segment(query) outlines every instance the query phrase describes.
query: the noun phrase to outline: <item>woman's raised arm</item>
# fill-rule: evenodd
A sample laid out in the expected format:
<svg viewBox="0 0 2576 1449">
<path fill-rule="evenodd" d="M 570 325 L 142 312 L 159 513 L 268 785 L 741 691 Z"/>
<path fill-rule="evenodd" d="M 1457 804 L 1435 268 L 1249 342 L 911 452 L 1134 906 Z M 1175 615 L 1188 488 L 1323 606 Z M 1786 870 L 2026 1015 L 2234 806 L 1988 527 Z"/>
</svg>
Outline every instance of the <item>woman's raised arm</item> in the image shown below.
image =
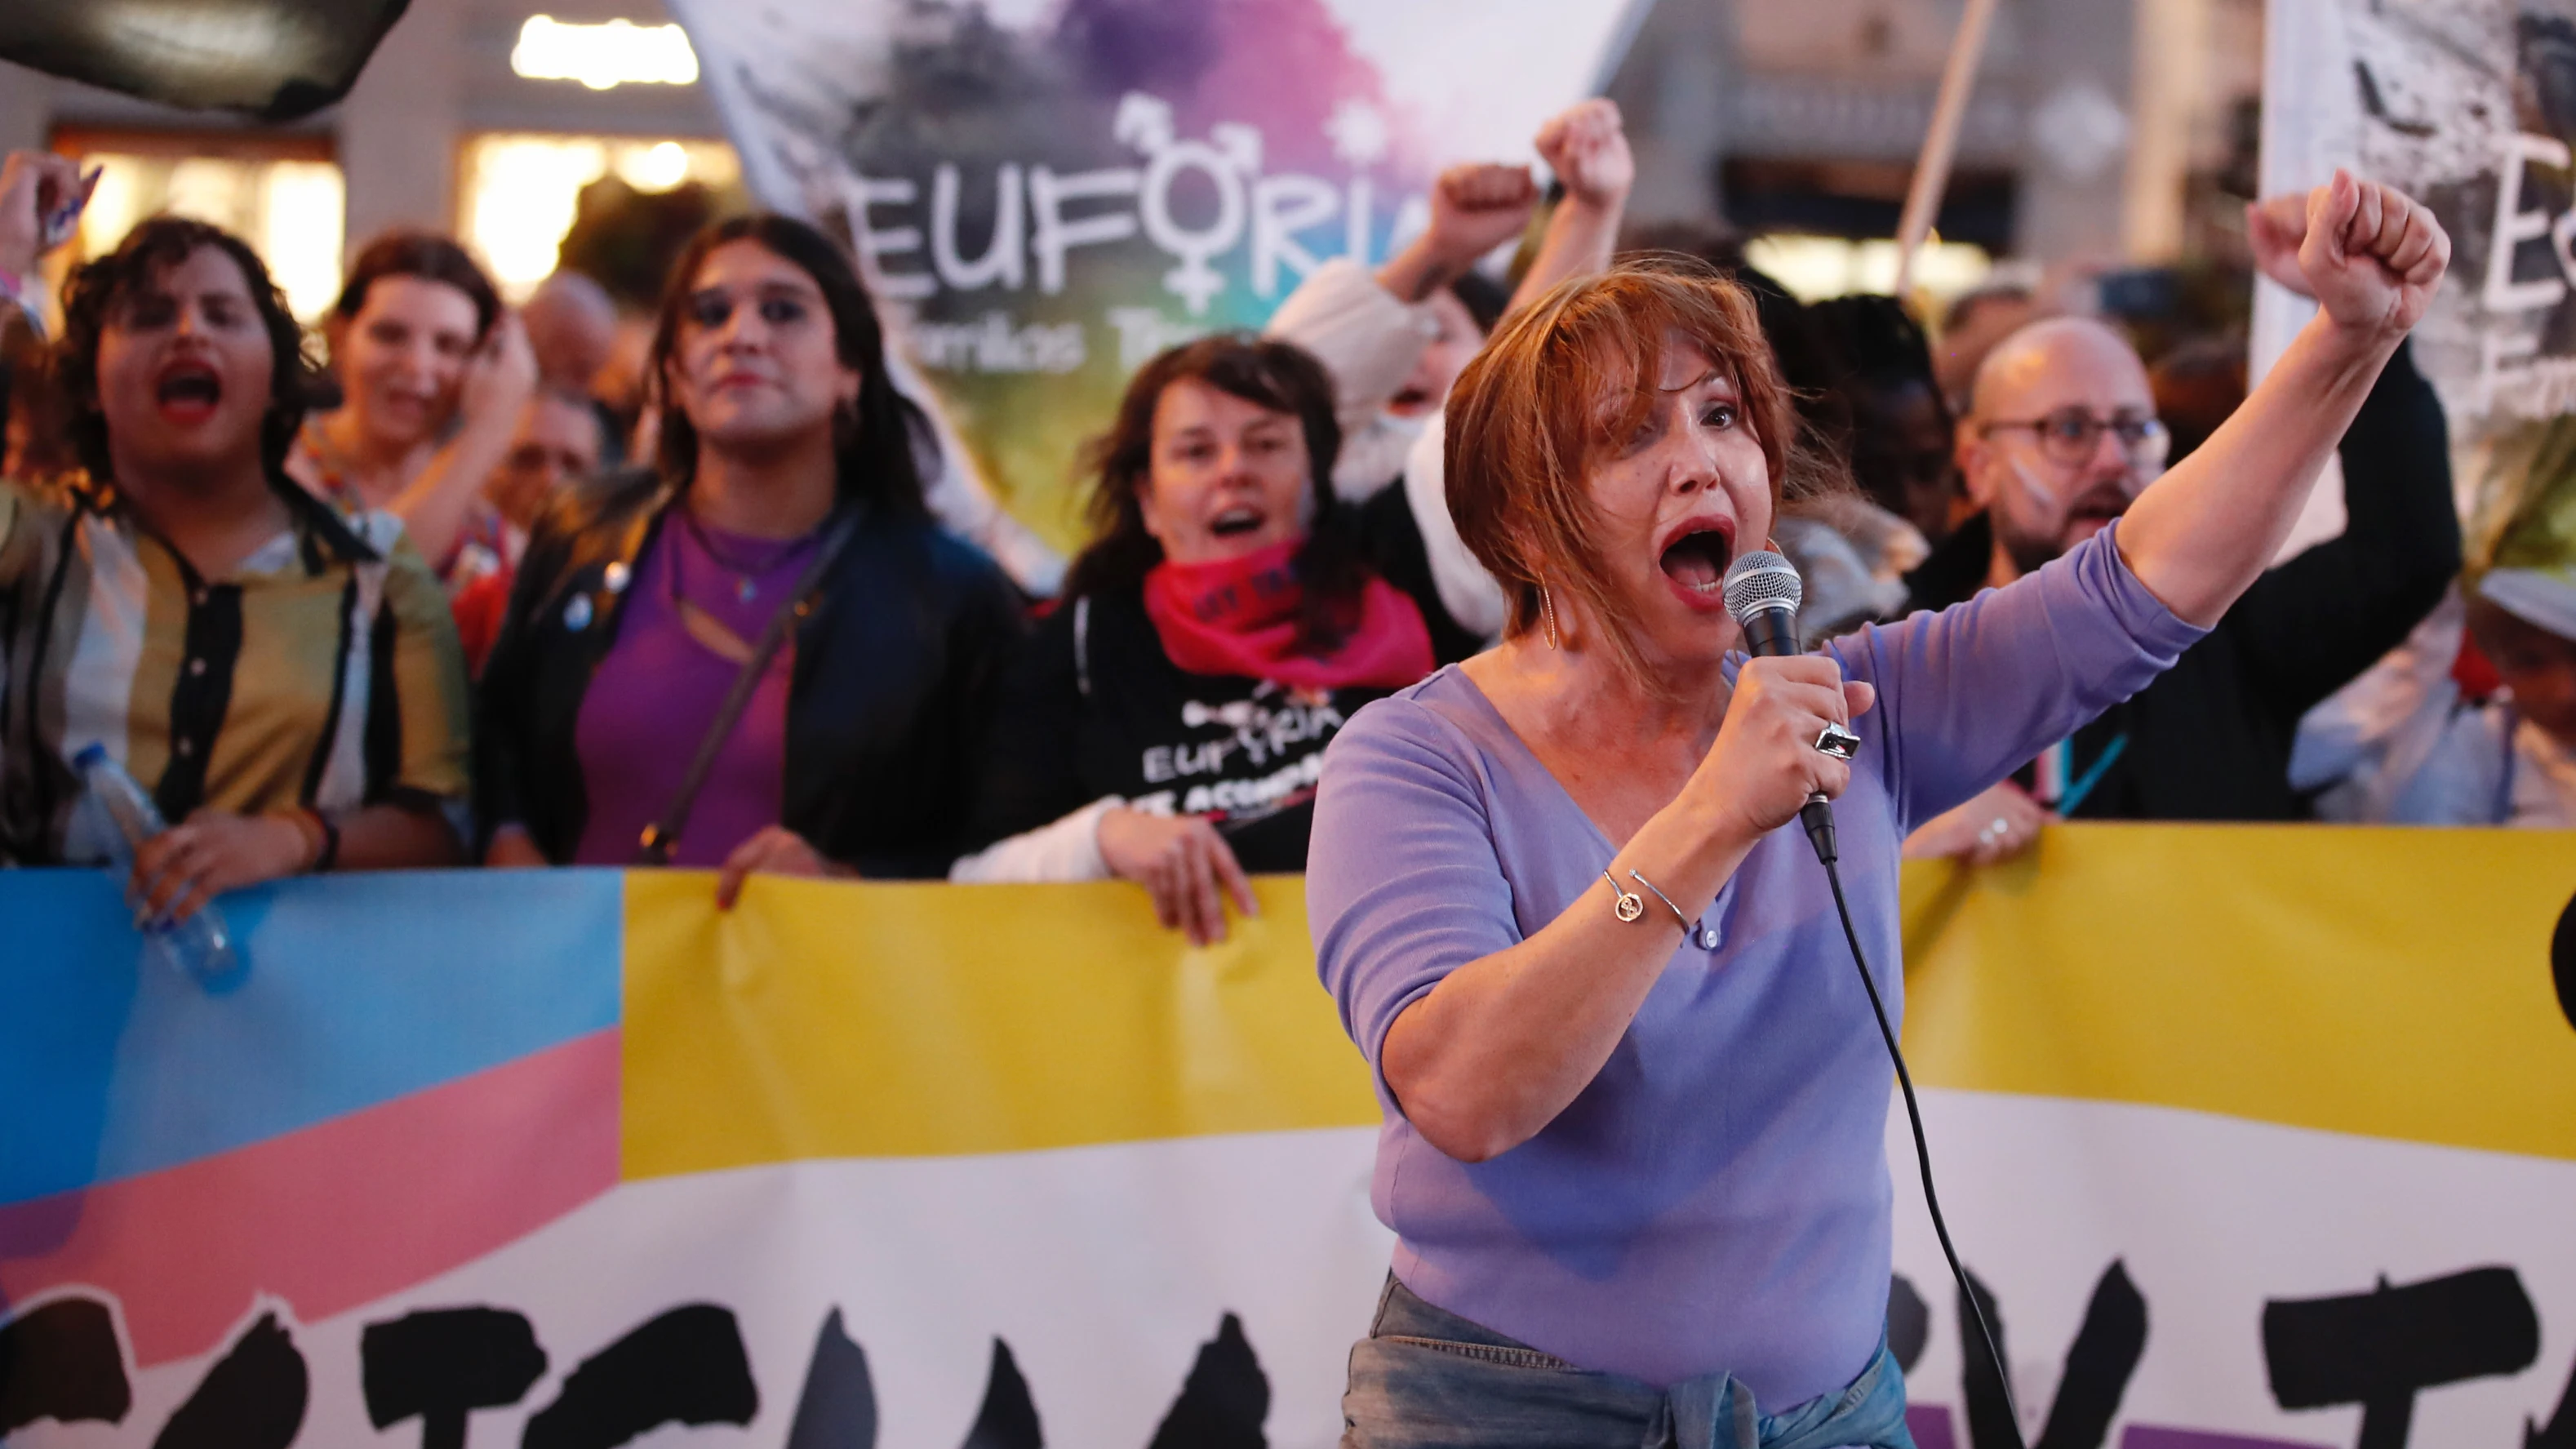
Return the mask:
<svg viewBox="0 0 2576 1449">
<path fill-rule="evenodd" d="M 2297 269 L 2322 305 L 2263 381 L 2209 440 L 2137 497 L 2116 533 L 2122 556 L 2141 582 L 2181 619 L 2211 627 L 2272 560 L 2303 506 L 2307 493 L 2397 345 L 2422 317 L 2450 259 L 2450 241 L 2427 209 L 2385 185 L 2359 181 L 2339 170 L 2331 183 L 2307 194 L 2303 215 L 2274 201 L 2254 212 L 2255 241 L 2276 262 L 2295 244 Z"/>
</svg>

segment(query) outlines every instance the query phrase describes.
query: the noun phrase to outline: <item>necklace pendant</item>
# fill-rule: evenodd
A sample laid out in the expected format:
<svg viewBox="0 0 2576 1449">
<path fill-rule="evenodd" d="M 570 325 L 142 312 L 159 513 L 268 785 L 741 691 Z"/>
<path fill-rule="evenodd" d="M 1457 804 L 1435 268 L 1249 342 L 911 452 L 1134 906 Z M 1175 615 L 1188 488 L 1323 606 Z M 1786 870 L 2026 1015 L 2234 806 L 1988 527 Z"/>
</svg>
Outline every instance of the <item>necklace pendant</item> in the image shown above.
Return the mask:
<svg viewBox="0 0 2576 1449">
<path fill-rule="evenodd" d="M 739 602 L 747 604 L 754 600 L 757 590 L 755 582 L 747 577 L 738 579 L 736 591 Z"/>
</svg>

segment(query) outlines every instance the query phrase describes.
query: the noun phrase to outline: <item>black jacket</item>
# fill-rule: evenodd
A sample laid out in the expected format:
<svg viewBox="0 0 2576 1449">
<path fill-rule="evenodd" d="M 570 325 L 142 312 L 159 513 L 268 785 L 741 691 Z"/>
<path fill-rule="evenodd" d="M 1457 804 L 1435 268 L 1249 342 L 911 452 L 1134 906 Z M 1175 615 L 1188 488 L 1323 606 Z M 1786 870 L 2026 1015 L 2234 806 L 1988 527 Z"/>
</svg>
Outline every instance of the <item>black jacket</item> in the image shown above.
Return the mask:
<svg viewBox="0 0 2576 1449">
<path fill-rule="evenodd" d="M 962 848 L 980 746 L 994 711 L 1001 668 L 1025 624 L 1020 597 L 990 558 L 927 521 L 876 515 L 867 516 L 831 568 L 813 611 L 796 626 L 789 694 L 782 821 L 827 857 L 874 876 L 941 876 Z M 508 615 L 483 676 L 477 735 L 480 818 L 487 833 L 505 823 L 522 824 L 549 859 L 564 862 L 578 845 L 588 812 L 574 729 L 593 671 L 616 637 L 624 591 L 609 587 L 610 569 L 628 579 L 681 492 L 646 472 L 567 491 L 539 524 L 520 564 Z"/>
<path fill-rule="evenodd" d="M 1313 800 L 1326 745 L 1361 706 L 1392 691 L 1382 688 L 1299 689 L 1249 677 L 1192 674 L 1172 662 L 1145 608 L 1140 588 L 1064 600 L 1021 648 L 1005 679 L 1004 700 L 980 780 L 974 835 L 979 845 L 1050 823 L 1109 794 L 1156 813 L 1206 816 L 1216 825 L 1248 872 L 1299 872 L 1305 868 Z"/>
<path fill-rule="evenodd" d="M 1401 478 L 1370 496 L 1356 510 L 1363 547 L 1379 575 L 1414 601 L 1425 621 L 1431 639 L 1435 665 L 1456 663 L 1484 651 L 1487 640 L 1458 623 L 1445 606 L 1427 555 L 1427 546 Z"/>
<path fill-rule="evenodd" d="M 2145 690 L 2076 733 L 2067 778 L 2080 780 L 2110 759 L 2072 814 L 2078 818 L 2186 820 L 2296 820 L 2313 813 L 2286 781 L 2289 755 L 2301 716 L 2400 643 L 2434 606 L 2460 568 L 2461 534 L 2453 503 L 2445 421 L 2438 399 L 2401 345 L 2339 445 L 2349 521 L 2342 536 L 2319 544 L 2260 576 L 2207 636 Z M 1908 579 L 1913 607 L 1938 609 L 1971 597 L 1985 582 L 1992 544 L 1990 524 L 1981 514 L 1943 543 Z"/>
</svg>

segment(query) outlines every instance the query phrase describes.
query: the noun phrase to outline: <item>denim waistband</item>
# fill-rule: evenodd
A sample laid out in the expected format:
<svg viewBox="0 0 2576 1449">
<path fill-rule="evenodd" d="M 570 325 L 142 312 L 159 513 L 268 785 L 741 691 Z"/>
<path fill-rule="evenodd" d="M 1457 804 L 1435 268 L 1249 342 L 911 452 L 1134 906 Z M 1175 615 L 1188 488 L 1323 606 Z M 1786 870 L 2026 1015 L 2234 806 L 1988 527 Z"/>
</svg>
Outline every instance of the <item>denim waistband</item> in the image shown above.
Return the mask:
<svg viewBox="0 0 2576 1449">
<path fill-rule="evenodd" d="M 1578 1416 L 1589 1399 L 1604 1413 L 1649 1422 L 1646 1445 L 1670 1444 L 1679 1449 L 1916 1449 L 1905 1424 L 1906 1399 L 1903 1374 L 1883 1340 L 1863 1371 L 1840 1393 L 1822 1395 L 1775 1415 L 1762 1414 L 1749 1387 L 1727 1372 L 1689 1378 L 1662 1390 L 1625 1376 L 1587 1371 L 1422 1300 L 1390 1275 L 1370 1337 L 1425 1340 L 1486 1350 L 1474 1356 L 1481 1364 L 1551 1376 L 1558 1384 L 1553 1398 Z M 1581 1387 L 1568 1396 L 1568 1375 Z"/>
</svg>

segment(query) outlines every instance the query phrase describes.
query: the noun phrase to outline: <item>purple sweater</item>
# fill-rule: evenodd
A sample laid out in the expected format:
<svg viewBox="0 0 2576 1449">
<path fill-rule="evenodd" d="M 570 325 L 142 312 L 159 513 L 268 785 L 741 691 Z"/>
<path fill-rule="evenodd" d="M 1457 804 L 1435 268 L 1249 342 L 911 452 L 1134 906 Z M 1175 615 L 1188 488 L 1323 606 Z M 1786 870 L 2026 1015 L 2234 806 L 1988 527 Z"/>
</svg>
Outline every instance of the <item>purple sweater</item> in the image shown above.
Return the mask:
<svg viewBox="0 0 2576 1449">
<path fill-rule="evenodd" d="M 1577 1364 L 1661 1384 L 1732 1371 L 1771 1413 L 1844 1386 L 1866 1366 L 1880 1339 L 1889 1284 L 1891 1189 L 1883 1138 L 1892 1076 L 1820 867 L 1794 824 L 1762 840 L 1719 892 L 1705 919 L 1720 932 L 1715 950 L 1684 939 L 1601 1072 L 1537 1137 L 1483 1165 L 1460 1164 L 1419 1137 L 1385 1087 L 1380 1050 L 1391 1022 L 1451 970 L 1509 947 L 1551 922 L 1596 881 L 1615 850 L 1462 672 L 1453 667 L 1359 712 L 1328 751 L 1309 852 L 1308 903 L 1321 974 L 1377 1078 L 1384 1119 L 1372 1194 L 1376 1214 L 1398 1234 L 1395 1274 L 1426 1301 Z M 1855 725 L 1866 743 L 1837 812 L 1843 879 L 1883 997 L 1902 1010 L 1898 849 L 1911 826 L 1963 801 L 2153 678 L 2202 634 L 2164 609 L 2118 558 L 2108 530 L 2033 576 L 1950 609 L 1867 630 L 1829 646 L 1847 676 L 1876 684 L 1878 705 Z"/>
</svg>

